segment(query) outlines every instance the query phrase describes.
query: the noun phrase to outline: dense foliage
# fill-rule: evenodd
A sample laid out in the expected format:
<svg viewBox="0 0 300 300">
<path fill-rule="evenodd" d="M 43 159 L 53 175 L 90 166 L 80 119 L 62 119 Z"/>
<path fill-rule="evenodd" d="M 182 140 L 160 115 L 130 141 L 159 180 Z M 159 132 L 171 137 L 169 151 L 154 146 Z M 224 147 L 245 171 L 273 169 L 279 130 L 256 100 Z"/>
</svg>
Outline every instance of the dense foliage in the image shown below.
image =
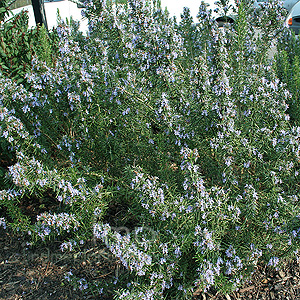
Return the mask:
<svg viewBox="0 0 300 300">
<path fill-rule="evenodd" d="M 282 80 L 286 74 L 279 64 L 288 64 L 280 42 L 276 65 L 269 57 L 269 49 L 277 35 L 287 44 L 292 38 L 282 27 L 284 17 L 278 3 L 272 2 L 255 12 L 250 4 L 240 1 L 235 22 L 220 29 L 204 3 L 200 5 L 197 24 L 193 23 L 188 9 L 184 9 L 180 23 L 170 18 L 156 1 L 131 0 L 125 5 L 103 0 L 87 0 L 84 12 L 89 21 L 89 33 L 84 37 L 76 27 L 61 23 L 49 37 L 43 30 L 34 37 L 43 41 L 43 50 L 36 41 L 32 46 L 24 45 L 17 58 L 22 62 L 31 52 L 30 65 L 21 85 L 13 73 L 4 71 L 0 79 L 0 114 L 2 146 L 13 156 L 12 163 L 6 167 L 0 197 L 1 218 L 0 225 L 24 232 L 31 242 L 60 240 L 62 251 L 76 251 L 76 246 L 92 239 L 105 244 L 129 272 L 125 277 L 115 278 L 121 288 L 115 290 L 115 299 L 190 299 L 196 290 L 206 291 L 213 287 L 224 294 L 236 289 L 250 276 L 260 262 L 278 268 L 282 260 L 297 255 L 299 246 L 300 208 L 298 203 L 300 134 L 296 112 L 291 122 L 289 112 L 295 110 L 299 91 L 295 87 L 290 92 Z M 84 279 L 76 280 L 69 273 L 66 278 L 81 289 L 92 288 L 105 295 L 107 282 L 92 286 Z M 33 217 L 22 210 L 21 204 L 29 199 L 39 204 L 39 213 Z M 9 20 L 3 26 L 8 29 L 14 21 Z M 117 207 L 117 213 L 112 215 L 112 207 Z"/>
</svg>

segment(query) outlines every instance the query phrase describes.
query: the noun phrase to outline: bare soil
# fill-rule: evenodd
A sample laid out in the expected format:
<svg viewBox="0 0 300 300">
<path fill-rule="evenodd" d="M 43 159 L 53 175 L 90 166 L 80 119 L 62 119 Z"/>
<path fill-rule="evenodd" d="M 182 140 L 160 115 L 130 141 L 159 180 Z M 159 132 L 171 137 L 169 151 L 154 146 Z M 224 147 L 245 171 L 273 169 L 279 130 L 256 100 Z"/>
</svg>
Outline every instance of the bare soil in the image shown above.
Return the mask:
<svg viewBox="0 0 300 300">
<path fill-rule="evenodd" d="M 0 229 L 0 299 L 5 300 L 28 299 L 32 300 L 39 299 L 47 300 L 60 299 L 102 299 L 104 300 L 113 299 L 113 291 L 101 296 L 95 293 L 83 291 L 76 289 L 65 279 L 65 275 L 71 271 L 78 278 L 85 278 L 90 282 L 107 282 L 112 281 L 119 271 L 120 267 L 119 263 L 103 245 L 99 244 L 93 244 L 93 240 L 88 245 L 84 245 L 80 251 L 75 253 L 67 253 L 61 252 L 58 246 L 54 243 L 51 247 L 42 245 L 34 248 L 28 248 L 26 241 L 23 237 L 9 233 L 8 230 Z"/>
</svg>

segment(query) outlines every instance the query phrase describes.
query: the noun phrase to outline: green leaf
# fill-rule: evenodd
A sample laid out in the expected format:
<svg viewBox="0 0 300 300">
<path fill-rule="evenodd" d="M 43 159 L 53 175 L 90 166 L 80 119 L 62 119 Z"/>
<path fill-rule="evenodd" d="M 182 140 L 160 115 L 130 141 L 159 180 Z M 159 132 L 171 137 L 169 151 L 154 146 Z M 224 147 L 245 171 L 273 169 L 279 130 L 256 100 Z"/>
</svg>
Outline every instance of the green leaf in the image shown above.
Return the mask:
<svg viewBox="0 0 300 300">
<path fill-rule="evenodd" d="M 20 78 L 18 79 L 17 79 L 16 83 L 19 84 L 21 84 L 24 80 L 25 79 Z"/>
<path fill-rule="evenodd" d="M 0 178 L 4 176 L 5 175 L 6 171 L 3 167 L 0 167 Z"/>
<path fill-rule="evenodd" d="M 9 68 L 5 65 L 3 64 L 2 63 L 1 68 L 5 70 L 9 70 Z"/>
</svg>

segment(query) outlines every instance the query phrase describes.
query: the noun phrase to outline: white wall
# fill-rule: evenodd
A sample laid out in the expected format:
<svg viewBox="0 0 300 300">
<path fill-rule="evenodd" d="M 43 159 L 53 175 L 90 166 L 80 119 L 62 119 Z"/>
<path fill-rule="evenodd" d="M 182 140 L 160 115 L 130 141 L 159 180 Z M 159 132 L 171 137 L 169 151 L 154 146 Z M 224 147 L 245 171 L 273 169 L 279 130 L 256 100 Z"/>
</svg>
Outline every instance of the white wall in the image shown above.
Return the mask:
<svg viewBox="0 0 300 300">
<path fill-rule="evenodd" d="M 74 20 L 81 21 L 80 30 L 84 33 L 87 29 L 87 20 L 83 20 L 81 14 L 81 9 L 77 8 L 76 4 L 72 2 L 67 0 L 56 2 L 48 2 L 44 3 L 45 11 L 47 19 L 48 28 L 50 30 L 57 25 L 57 9 L 59 9 L 60 16 L 65 20 L 67 18 L 69 19 L 71 15 Z M 36 26 L 32 5 L 29 5 L 24 7 L 13 10 L 12 11 L 13 14 L 19 13 L 20 11 L 24 10 L 28 11 L 29 17 L 29 28 Z"/>
<path fill-rule="evenodd" d="M 190 8 L 191 14 L 194 20 L 194 22 L 197 22 L 196 15 L 198 14 L 200 3 L 201 5 L 202 0 L 161 0 L 161 5 L 163 10 L 166 6 L 167 7 L 169 12 L 170 12 L 170 17 L 175 16 L 176 16 L 178 23 L 180 20 L 180 14 L 182 14 L 184 6 Z M 218 0 L 204 0 L 204 2 L 210 5 L 208 9 L 214 9 L 215 5 L 213 4 Z"/>
</svg>

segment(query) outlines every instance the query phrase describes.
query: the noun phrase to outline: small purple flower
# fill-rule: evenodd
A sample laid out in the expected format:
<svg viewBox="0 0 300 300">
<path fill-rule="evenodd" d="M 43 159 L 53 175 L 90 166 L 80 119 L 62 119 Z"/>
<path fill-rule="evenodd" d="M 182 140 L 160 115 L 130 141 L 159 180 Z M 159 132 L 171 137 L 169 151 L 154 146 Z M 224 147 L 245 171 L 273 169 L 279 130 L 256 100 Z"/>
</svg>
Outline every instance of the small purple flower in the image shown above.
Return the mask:
<svg viewBox="0 0 300 300">
<path fill-rule="evenodd" d="M 5 230 L 6 228 L 6 222 L 4 217 L 1 217 L 0 220 L 0 226 L 2 226 Z"/>
</svg>

